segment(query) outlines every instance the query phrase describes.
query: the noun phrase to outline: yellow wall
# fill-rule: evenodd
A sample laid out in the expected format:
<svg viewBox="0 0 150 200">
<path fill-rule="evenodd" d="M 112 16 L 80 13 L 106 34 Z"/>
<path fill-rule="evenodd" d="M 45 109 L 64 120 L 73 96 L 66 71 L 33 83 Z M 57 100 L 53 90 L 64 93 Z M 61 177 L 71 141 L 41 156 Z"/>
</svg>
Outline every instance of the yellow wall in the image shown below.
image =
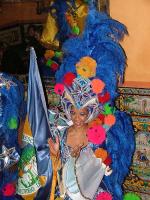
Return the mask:
<svg viewBox="0 0 150 200">
<path fill-rule="evenodd" d="M 129 32 L 129 36 L 125 37 L 125 39 L 122 44 L 126 52 L 128 59 L 128 66 L 126 70 L 125 79 L 125 84 L 136 85 L 139 87 L 146 84 L 146 87 L 150 87 L 150 13 L 149 15 L 150 7 L 150 0 L 110 0 L 110 15 L 115 19 L 123 23 L 127 26 Z M 36 10 L 36 2 L 29 2 L 27 3 L 18 3 L 6 4 L 8 3 L 2 5 L 2 11 L 0 14 L 0 27 L 6 26 L 18 22 L 28 22 L 26 23 L 33 22 L 45 22 L 47 14 L 42 13 L 41 15 L 37 15 Z"/>
<path fill-rule="evenodd" d="M 110 13 L 111 17 L 123 23 L 127 26 L 129 34 L 122 43 L 127 55 L 128 59 L 127 64 L 128 62 L 128 66 L 126 70 L 125 78 L 125 82 L 133 83 L 138 84 L 139 82 L 139 86 L 143 84 L 146 84 L 148 88 L 150 85 L 150 0 L 110 0 Z"/>
</svg>

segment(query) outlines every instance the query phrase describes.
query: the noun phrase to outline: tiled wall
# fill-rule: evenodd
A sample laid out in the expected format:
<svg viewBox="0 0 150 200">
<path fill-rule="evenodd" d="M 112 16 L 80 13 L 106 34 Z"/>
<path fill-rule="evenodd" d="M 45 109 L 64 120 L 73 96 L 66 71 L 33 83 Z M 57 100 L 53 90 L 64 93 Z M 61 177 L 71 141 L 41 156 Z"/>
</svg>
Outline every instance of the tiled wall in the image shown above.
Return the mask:
<svg viewBox="0 0 150 200">
<path fill-rule="evenodd" d="M 123 111 L 125 111 L 130 114 L 132 118 L 135 131 L 136 145 L 136 150 L 134 154 L 133 161 L 131 168 L 130 173 L 126 180 L 124 184 L 124 187 L 126 191 L 133 191 L 139 193 L 142 198 L 142 200 L 150 200 L 150 89 L 146 88 L 129 88 L 121 87 L 119 88 L 120 96 L 118 99 L 116 104 L 119 109 Z"/>
</svg>

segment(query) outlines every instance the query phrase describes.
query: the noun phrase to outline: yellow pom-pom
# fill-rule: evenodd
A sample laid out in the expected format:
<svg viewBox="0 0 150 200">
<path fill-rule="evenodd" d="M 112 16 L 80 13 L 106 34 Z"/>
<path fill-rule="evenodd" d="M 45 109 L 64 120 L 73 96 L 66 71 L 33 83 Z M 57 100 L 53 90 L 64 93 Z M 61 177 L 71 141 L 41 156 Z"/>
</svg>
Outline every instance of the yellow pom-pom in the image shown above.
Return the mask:
<svg viewBox="0 0 150 200">
<path fill-rule="evenodd" d="M 76 63 L 76 68 L 77 74 L 83 77 L 84 78 L 90 78 L 95 76 L 96 72 L 96 68 L 97 64 L 95 60 L 92 58 L 88 56 L 84 57 L 83 56 L 77 64 Z"/>
</svg>

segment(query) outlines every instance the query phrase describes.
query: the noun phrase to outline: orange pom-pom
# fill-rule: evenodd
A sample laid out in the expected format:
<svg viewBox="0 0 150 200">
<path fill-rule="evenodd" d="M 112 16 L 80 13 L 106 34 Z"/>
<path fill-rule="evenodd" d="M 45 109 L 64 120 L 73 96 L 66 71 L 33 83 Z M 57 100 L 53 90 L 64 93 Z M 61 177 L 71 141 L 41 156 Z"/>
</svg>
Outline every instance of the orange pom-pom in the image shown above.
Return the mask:
<svg viewBox="0 0 150 200">
<path fill-rule="evenodd" d="M 94 93 L 99 94 L 97 93 L 101 93 L 105 86 L 105 84 L 102 80 L 98 79 L 93 79 L 91 82 L 92 89 Z"/>
<path fill-rule="evenodd" d="M 94 126 L 97 125 L 101 125 L 102 124 L 102 120 L 98 119 L 100 118 L 95 118 L 95 119 L 89 122 L 88 125 L 89 128 Z"/>
<path fill-rule="evenodd" d="M 107 115 L 104 120 L 104 123 L 107 125 L 111 126 L 115 124 L 116 120 L 115 116 L 110 114 L 111 115 Z"/>
<path fill-rule="evenodd" d="M 107 151 L 102 148 L 100 148 L 96 149 L 96 151 L 94 153 L 97 158 L 101 158 L 103 162 L 105 161 L 108 155 Z"/>
<path fill-rule="evenodd" d="M 44 55 L 44 56 L 46 60 L 50 58 L 54 57 L 55 53 L 53 50 L 46 50 L 45 54 Z"/>
<path fill-rule="evenodd" d="M 84 57 L 83 56 L 77 64 L 76 63 L 76 68 L 77 74 L 83 77 L 84 78 L 90 78 L 95 76 L 96 72 L 96 68 L 97 64 L 95 60 L 92 58 L 88 56 Z"/>
</svg>

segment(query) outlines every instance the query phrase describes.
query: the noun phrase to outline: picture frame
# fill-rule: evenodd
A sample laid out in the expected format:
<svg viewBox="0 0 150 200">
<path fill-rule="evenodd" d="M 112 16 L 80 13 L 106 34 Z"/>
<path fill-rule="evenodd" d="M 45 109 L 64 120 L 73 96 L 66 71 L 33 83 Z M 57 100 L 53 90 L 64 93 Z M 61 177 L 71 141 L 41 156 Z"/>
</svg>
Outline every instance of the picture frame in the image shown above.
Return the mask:
<svg viewBox="0 0 150 200">
<path fill-rule="evenodd" d="M 6 44 L 11 45 L 16 45 L 21 43 L 22 41 L 21 27 L 19 25 L 15 25 L 15 26 L 4 28 L 6 29 L 1 29 L 0 32 L 0 41 Z"/>
<path fill-rule="evenodd" d="M 109 15 L 110 12 L 109 7 L 109 2 L 110 4 L 109 0 L 98 0 L 97 2 L 97 6 L 99 11 L 107 13 Z"/>
</svg>

